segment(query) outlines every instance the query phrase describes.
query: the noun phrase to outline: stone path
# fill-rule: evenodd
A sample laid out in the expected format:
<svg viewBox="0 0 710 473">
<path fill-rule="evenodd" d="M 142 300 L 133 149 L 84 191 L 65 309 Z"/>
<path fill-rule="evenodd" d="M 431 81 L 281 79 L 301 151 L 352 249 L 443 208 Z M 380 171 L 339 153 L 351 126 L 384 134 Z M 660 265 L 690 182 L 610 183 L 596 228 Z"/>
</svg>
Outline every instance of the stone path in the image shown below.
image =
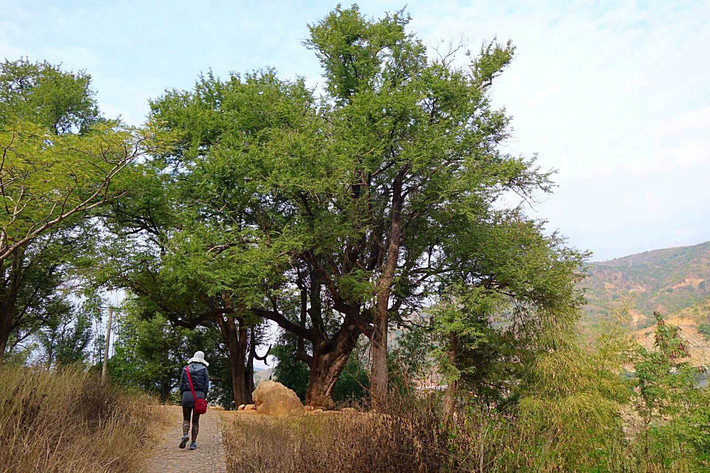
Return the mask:
<svg viewBox="0 0 710 473">
<path fill-rule="evenodd" d="M 149 473 L 187 473 L 191 472 L 210 473 L 226 473 L 224 451 L 220 426 L 220 414 L 218 410 L 210 409 L 200 419 L 200 430 L 197 440 L 198 448 L 194 451 L 189 450 L 189 442 L 185 449 L 179 449 L 178 445 L 182 434 L 182 412 L 180 406 L 163 406 L 165 415 L 171 422 L 163 436 L 162 441 L 155 450 L 146 470 Z"/>
</svg>

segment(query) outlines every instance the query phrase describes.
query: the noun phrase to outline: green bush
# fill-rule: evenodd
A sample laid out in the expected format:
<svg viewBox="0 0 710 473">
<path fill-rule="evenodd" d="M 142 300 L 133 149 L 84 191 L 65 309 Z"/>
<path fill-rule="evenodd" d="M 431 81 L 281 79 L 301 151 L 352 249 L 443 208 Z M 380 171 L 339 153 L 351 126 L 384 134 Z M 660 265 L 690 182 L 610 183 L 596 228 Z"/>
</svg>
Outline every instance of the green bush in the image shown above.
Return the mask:
<svg viewBox="0 0 710 473">
<path fill-rule="evenodd" d="M 704 336 L 706 340 L 710 340 L 710 323 L 703 323 L 698 326 L 698 332 L 704 335 Z"/>
</svg>

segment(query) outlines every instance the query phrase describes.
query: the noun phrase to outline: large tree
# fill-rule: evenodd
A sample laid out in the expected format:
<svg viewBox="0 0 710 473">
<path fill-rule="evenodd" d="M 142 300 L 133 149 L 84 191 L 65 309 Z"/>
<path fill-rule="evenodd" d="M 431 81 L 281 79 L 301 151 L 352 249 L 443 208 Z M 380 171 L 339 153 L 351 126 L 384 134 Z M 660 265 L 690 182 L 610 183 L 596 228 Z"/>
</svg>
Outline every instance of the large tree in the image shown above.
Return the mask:
<svg viewBox="0 0 710 473">
<path fill-rule="evenodd" d="M 444 405 L 446 414 L 453 413 L 459 383 L 463 383 L 466 392 L 474 392 L 483 401 L 497 403 L 514 392 L 525 376 L 525 371 L 538 356 L 567 345 L 574 340 L 576 323 L 583 300 L 577 284 L 582 277 L 581 266 L 585 255 L 565 247 L 563 238 L 556 234 L 545 237 L 541 223 L 527 220 L 517 211 L 500 211 L 492 214 L 490 219 L 475 223 L 464 220 L 450 222 L 450 232 L 442 237 L 442 257 L 454 270 L 444 273 L 437 291 L 437 304 L 430 308 L 440 369 L 445 376 L 447 387 Z M 454 230 L 459 224 L 471 230 L 465 234 Z"/>
<path fill-rule="evenodd" d="M 219 252 L 211 248 L 208 228 L 203 228 L 198 224 L 200 217 L 193 205 L 200 195 L 193 192 L 193 173 L 187 173 L 177 165 L 167 164 L 159 157 L 152 161 L 134 164 L 130 169 L 133 184 L 129 192 L 103 213 L 103 222 L 107 232 L 95 262 L 104 269 L 94 275 L 99 284 L 108 283 L 114 287 L 131 291 L 147 316 L 166 319 L 174 326 L 193 330 L 199 327 L 216 328 L 222 336 L 222 341 L 227 350 L 232 397 L 236 405 L 250 403 L 253 386 L 253 361 L 266 357 L 257 354 L 257 345 L 262 336 L 259 319 L 244 311 L 239 298 L 226 286 L 218 275 L 231 273 L 229 261 L 219 262 Z M 256 278 L 256 271 L 246 279 Z M 206 264 L 215 257 L 215 264 Z"/>
<path fill-rule="evenodd" d="M 123 190 L 116 177 L 126 164 L 146 151 L 150 136 L 149 132 L 122 127 L 119 123 L 102 120 L 99 116 L 90 86 L 90 77 L 84 73 L 65 72 L 47 63 L 30 63 L 24 60 L 0 64 L 0 208 L 0 263 L 5 262 L 35 239 L 63 225 L 75 223 L 78 217 L 122 194 Z"/>
<path fill-rule="evenodd" d="M 69 72 L 45 62 L 33 63 L 25 59 L 0 63 L 0 360 L 9 346 L 14 346 L 36 331 L 45 321 L 57 316 L 52 300 L 57 298 L 57 288 L 68 278 L 67 270 L 76 257 L 85 252 L 94 233 L 88 220 L 97 208 L 121 196 L 126 188 L 122 171 L 128 163 L 156 146 L 150 129 L 134 129 L 101 118 L 90 84 L 90 76 L 83 72 Z"/>
<path fill-rule="evenodd" d="M 423 44 L 406 29 L 409 19 L 403 12 L 389 14 L 380 20 L 367 20 L 356 7 L 336 10 L 311 27 L 307 43 L 322 63 L 325 81 L 318 99 L 302 80 L 285 81 L 269 70 L 220 80 L 210 75 L 201 78 L 192 91 L 170 91 L 152 104 L 152 119 L 164 130 L 178 135 L 178 146 L 154 161 L 172 188 L 179 190 L 172 208 L 179 208 L 180 222 L 170 232 L 160 258 L 160 273 L 203 288 L 204 296 L 221 298 L 215 306 L 248 317 L 268 318 L 301 339 L 295 355 L 311 368 L 305 402 L 312 405 L 332 406 L 332 390 L 361 334 L 372 338 L 372 392 L 375 403 L 387 395 L 387 341 L 390 322 L 403 320 L 441 298 L 441 287 L 455 275 L 470 274 L 467 282 L 516 296 L 515 287 L 526 287 L 523 272 L 514 277 L 478 262 L 494 257 L 488 245 L 495 232 L 475 233 L 513 218 L 526 222 L 520 211 L 499 212 L 501 197 L 515 193 L 526 198 L 551 188 L 547 173 L 538 171 L 533 160 L 505 154 L 502 145 L 509 135 L 509 118 L 491 105 L 488 89 L 513 56 L 513 46 L 489 43 L 464 66 L 455 66 L 451 55 L 430 58 Z M 577 254 L 550 240 L 550 249 L 536 269 L 573 278 Z M 517 242 L 511 242 L 495 254 L 499 265 L 513 264 Z M 564 318 L 577 299 L 562 294 L 555 308 Z M 515 316 L 535 320 L 541 311 L 530 309 Z M 542 227 L 531 226 L 543 243 Z M 472 235 L 483 239 L 479 245 L 470 244 Z M 225 307 L 224 293 L 232 305 Z"/>
</svg>

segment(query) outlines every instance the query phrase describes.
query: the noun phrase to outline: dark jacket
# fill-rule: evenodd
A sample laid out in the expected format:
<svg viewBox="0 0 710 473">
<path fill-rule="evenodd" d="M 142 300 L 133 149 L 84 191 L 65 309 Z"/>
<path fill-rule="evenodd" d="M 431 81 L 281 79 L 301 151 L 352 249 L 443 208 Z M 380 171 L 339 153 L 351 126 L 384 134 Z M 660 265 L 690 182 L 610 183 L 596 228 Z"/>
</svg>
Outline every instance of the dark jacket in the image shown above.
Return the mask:
<svg viewBox="0 0 710 473">
<path fill-rule="evenodd" d="M 191 363 L 189 366 L 190 376 L 198 399 L 205 398 L 209 390 L 209 375 L 206 367 L 199 363 Z M 194 407 L 194 402 L 185 370 L 183 367 L 182 371 L 180 385 L 180 391 L 182 395 L 182 405 L 185 407 Z"/>
</svg>

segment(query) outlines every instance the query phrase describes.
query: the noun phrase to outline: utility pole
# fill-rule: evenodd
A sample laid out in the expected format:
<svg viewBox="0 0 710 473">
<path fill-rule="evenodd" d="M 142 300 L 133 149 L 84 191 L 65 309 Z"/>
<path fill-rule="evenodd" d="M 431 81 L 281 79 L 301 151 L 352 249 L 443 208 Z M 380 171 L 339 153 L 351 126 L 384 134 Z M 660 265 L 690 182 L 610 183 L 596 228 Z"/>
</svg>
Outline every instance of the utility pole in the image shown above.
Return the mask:
<svg viewBox="0 0 710 473">
<path fill-rule="evenodd" d="M 110 338 L 111 332 L 111 328 L 113 312 L 113 307 L 109 306 L 108 311 L 108 318 L 105 349 L 102 371 L 102 377 L 101 375 L 102 382 L 106 382 L 105 381 L 107 374 L 107 366 L 109 354 Z"/>
</svg>

